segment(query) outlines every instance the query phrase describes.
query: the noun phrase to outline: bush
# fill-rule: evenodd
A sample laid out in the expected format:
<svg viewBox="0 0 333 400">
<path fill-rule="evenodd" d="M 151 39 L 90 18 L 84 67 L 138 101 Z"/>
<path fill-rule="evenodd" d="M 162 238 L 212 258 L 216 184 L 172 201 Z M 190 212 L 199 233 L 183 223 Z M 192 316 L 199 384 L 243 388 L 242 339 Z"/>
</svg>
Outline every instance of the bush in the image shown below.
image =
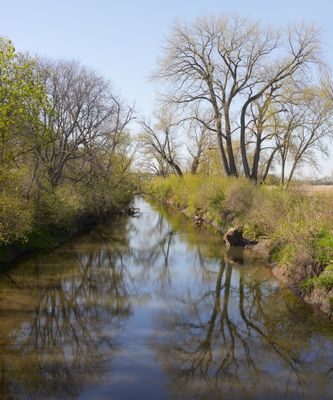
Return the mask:
<svg viewBox="0 0 333 400">
<path fill-rule="evenodd" d="M 199 211 L 207 214 L 208 217 L 214 220 L 218 220 L 224 209 L 225 191 L 225 183 L 223 179 L 217 177 L 211 178 L 208 182 L 206 177 L 199 177 L 186 177 L 184 181 L 184 186 L 187 186 L 189 200 L 188 205 L 192 213 Z M 192 184 L 188 185 L 189 178 L 192 182 Z"/>
<path fill-rule="evenodd" d="M 26 242 L 30 233 L 33 228 L 33 210 L 29 206 L 26 200 L 16 196 L 11 195 L 1 194 L 0 197 L 0 245 L 7 245 L 16 242 Z"/>
<path fill-rule="evenodd" d="M 255 190 L 256 192 L 256 187 L 253 183 L 248 180 L 244 178 L 231 178 L 226 181 L 226 194 L 225 207 L 224 212 L 225 216 L 230 215 L 232 216 L 231 220 L 234 220 L 236 224 L 243 224 L 247 221 L 248 217 L 253 205 Z"/>
<path fill-rule="evenodd" d="M 172 181 L 173 180 L 165 178 L 159 177 L 150 181 L 145 185 L 143 189 L 145 192 L 149 192 L 156 200 L 161 202 L 165 202 L 172 197 Z"/>
<path fill-rule="evenodd" d="M 79 215 L 82 210 L 82 199 L 74 189 L 69 185 L 64 185 L 48 191 L 43 191 L 40 195 L 38 206 L 38 216 L 40 223 L 50 225 L 61 229 L 70 230 L 74 230 Z"/>
<path fill-rule="evenodd" d="M 28 172 L 26 168 L 4 168 L 0 170 L 0 186 L 1 190 L 0 195 L 0 246 L 4 246 L 9 245 L 15 242 L 26 242 L 30 233 L 33 229 L 35 209 L 33 202 L 30 202 L 27 197 L 27 186 Z"/>
</svg>

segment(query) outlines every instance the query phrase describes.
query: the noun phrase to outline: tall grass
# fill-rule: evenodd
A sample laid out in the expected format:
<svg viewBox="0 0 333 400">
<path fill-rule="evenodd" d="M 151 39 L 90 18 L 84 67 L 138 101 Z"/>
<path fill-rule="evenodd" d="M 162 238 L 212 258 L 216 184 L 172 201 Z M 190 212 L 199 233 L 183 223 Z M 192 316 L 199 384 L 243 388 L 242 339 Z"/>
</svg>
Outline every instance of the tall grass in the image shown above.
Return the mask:
<svg viewBox="0 0 333 400">
<path fill-rule="evenodd" d="M 197 175 L 186 175 L 182 178 L 172 176 L 165 178 L 156 178 L 147 183 L 146 192 L 156 200 L 162 202 L 170 202 L 175 208 L 186 209 L 191 214 L 199 213 L 207 220 L 217 225 L 224 231 L 231 226 L 242 225 L 246 236 L 251 239 L 268 238 L 270 261 L 283 267 L 286 275 L 301 287 L 303 282 L 311 282 L 312 287 L 317 284 L 314 278 L 322 276 L 318 282 L 329 282 L 333 275 L 332 269 L 328 268 L 333 262 L 333 214 L 331 206 L 333 197 L 321 193 L 310 194 L 297 188 L 283 191 L 280 187 L 264 186 L 256 186 L 247 180 L 242 178 L 208 177 Z"/>
</svg>

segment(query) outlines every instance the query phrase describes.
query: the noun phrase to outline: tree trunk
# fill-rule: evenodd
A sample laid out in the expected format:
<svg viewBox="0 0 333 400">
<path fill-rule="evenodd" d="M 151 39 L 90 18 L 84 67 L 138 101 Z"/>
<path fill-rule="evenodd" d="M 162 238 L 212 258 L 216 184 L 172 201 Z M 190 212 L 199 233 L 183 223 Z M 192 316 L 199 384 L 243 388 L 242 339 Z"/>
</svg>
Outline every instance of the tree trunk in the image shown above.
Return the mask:
<svg viewBox="0 0 333 400">
<path fill-rule="evenodd" d="M 223 143 L 223 139 L 221 130 L 221 126 L 220 128 L 220 132 L 218 131 L 217 135 L 217 139 L 220 156 L 222 161 L 222 165 L 227 176 L 230 176 L 230 170 Z"/>
<path fill-rule="evenodd" d="M 250 168 L 248 162 L 246 148 L 246 112 L 247 108 L 250 103 L 250 98 L 244 105 L 242 108 L 240 120 L 240 145 L 242 160 L 243 169 L 245 177 L 249 178 L 251 177 Z"/>
<path fill-rule="evenodd" d="M 200 155 L 196 155 L 193 159 L 191 166 L 191 174 L 194 175 L 196 174 L 199 166 L 200 160 Z"/>
<path fill-rule="evenodd" d="M 251 180 L 253 180 L 256 184 L 258 180 L 258 173 L 260 157 L 261 149 L 261 134 L 258 133 L 257 138 L 253 161 L 251 175 Z"/>
<path fill-rule="evenodd" d="M 229 176 L 231 175 L 230 168 L 227 157 L 225 151 L 223 142 L 222 125 L 221 120 L 221 116 L 217 102 L 215 93 L 211 81 L 207 82 L 209 88 L 212 106 L 213 106 L 214 112 L 215 123 L 217 135 L 217 141 L 220 155 L 222 162 L 223 167 L 226 175 Z"/>
<path fill-rule="evenodd" d="M 267 162 L 265 170 L 262 177 L 261 182 L 265 182 L 267 177 L 272 163 L 276 152 L 277 150 L 277 148 L 275 148 L 272 152 Z"/>
<path fill-rule="evenodd" d="M 176 173 L 179 177 L 183 177 L 183 174 L 180 168 L 176 163 L 173 162 L 171 163 L 170 164 L 175 171 Z"/>
<path fill-rule="evenodd" d="M 229 116 L 229 111 L 227 107 L 225 107 L 224 112 L 225 122 L 226 144 L 229 163 L 230 175 L 232 176 L 236 176 L 238 175 L 233 150 L 231 136 L 231 128 Z"/>
</svg>

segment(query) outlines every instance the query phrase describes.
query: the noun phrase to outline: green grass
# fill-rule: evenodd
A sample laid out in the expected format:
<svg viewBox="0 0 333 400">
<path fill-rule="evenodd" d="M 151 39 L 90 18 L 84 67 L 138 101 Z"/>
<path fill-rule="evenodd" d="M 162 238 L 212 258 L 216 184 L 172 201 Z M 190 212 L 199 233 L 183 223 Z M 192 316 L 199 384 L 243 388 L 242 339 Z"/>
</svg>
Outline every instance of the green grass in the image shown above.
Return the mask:
<svg viewBox="0 0 333 400">
<path fill-rule="evenodd" d="M 330 263 L 333 263 L 333 234 L 326 228 L 322 228 L 315 237 L 314 240 L 314 244 L 316 255 L 316 260 L 319 264 L 324 266 Z"/>
<path fill-rule="evenodd" d="M 307 279 L 302 282 L 302 287 L 304 290 L 308 289 L 312 289 L 316 287 L 321 287 L 326 289 L 329 290 L 333 289 L 333 264 L 329 264 L 331 265 L 326 266 L 322 273 L 320 275 L 310 278 Z M 333 298 L 329 298 L 332 299 L 333 302 Z"/>
</svg>

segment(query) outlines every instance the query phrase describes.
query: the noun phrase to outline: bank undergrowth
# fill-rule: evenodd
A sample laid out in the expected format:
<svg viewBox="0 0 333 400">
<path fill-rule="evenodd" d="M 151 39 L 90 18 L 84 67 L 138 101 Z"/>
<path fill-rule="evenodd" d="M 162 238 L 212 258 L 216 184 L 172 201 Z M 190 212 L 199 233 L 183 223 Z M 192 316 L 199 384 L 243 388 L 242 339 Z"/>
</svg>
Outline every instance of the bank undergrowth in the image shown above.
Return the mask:
<svg viewBox="0 0 333 400">
<path fill-rule="evenodd" d="M 84 184 L 73 185 L 64 183 L 54 188 L 46 187 L 42 190 L 36 187 L 29 191 L 29 196 L 26 195 L 26 177 L 21 173 L 12 177 L 8 173 L 0 179 L 1 187 L 7 189 L 0 192 L 0 263 L 9 261 L 24 253 L 51 247 L 94 225 L 105 217 L 126 207 L 133 197 L 134 180 L 130 174 L 124 177 L 112 176 L 102 182 L 97 180 L 90 185 Z"/>
<path fill-rule="evenodd" d="M 224 232 L 231 226 L 243 226 L 244 236 L 249 239 L 255 239 L 265 243 L 268 261 L 278 268 L 280 275 L 300 291 L 310 302 L 314 302 L 326 311 L 330 312 L 333 304 L 333 224 L 332 195 L 328 193 L 310 195 L 300 187 L 283 190 L 278 187 L 256 186 L 246 179 L 240 178 L 209 177 L 197 175 L 185 175 L 182 179 L 172 175 L 167 178 L 155 178 L 146 183 L 145 190 L 147 194 L 157 201 L 171 204 L 176 208 L 186 211 L 190 216 L 199 215 L 206 221 L 212 223 Z"/>
</svg>

